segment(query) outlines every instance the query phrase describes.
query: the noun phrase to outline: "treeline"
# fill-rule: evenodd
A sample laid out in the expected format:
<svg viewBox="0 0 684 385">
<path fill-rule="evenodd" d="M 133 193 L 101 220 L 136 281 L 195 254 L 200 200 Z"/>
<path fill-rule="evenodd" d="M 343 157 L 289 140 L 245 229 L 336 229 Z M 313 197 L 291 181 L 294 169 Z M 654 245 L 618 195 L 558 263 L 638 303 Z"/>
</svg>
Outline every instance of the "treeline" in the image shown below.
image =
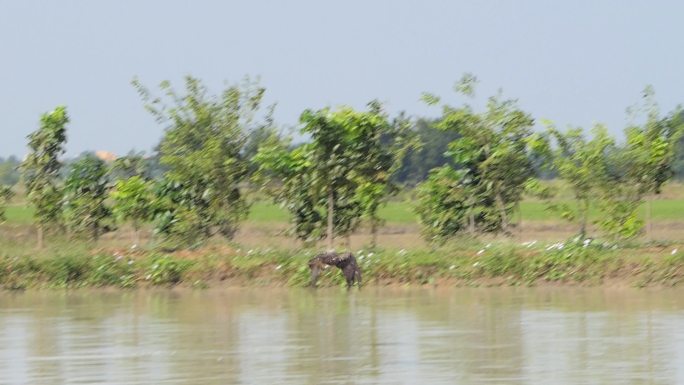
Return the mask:
<svg viewBox="0 0 684 385">
<path fill-rule="evenodd" d="M 245 195 L 259 190 L 287 209 L 291 217 L 293 235 L 307 243 L 327 238 L 330 249 L 336 237 L 346 237 L 366 223 L 375 236 L 382 223 L 377 210 L 404 185 L 417 185 L 416 210 L 426 238 L 437 243 L 464 233 L 474 235 L 491 232 L 510 233 L 515 212 L 525 193 L 542 198 L 560 217 L 577 223 L 579 235 L 587 237 L 589 206 L 596 206 L 601 213 L 597 226 L 610 238 L 636 237 L 645 225 L 637 210 L 684 166 L 681 111 L 660 116 L 651 88 L 646 88 L 640 109 L 643 122 L 625 127 L 625 143 L 618 143 L 601 124 L 588 131 L 578 128 L 562 131 L 545 121 L 543 130 L 534 130 L 535 118 L 499 94 L 488 99 L 485 109 L 478 111 L 467 103 L 477 83 L 475 76 L 465 75 L 454 87 L 467 102 L 457 106 L 442 103 L 437 95 L 423 94 L 424 102 L 441 108 L 441 117 L 429 120 L 387 115 L 380 103 L 372 100 L 362 112 L 348 107 L 306 110 L 300 116 L 299 135 L 310 139 L 300 145 L 279 130 L 272 118 L 273 107 L 263 105 L 264 88 L 251 82 L 229 87 L 220 94 L 212 96 L 199 79 L 188 77 L 180 94 L 168 81 L 161 83 L 159 97 L 136 79 L 133 83 L 147 109 L 165 129 L 154 158 L 132 153 L 109 164 L 89 153 L 65 165 L 62 159 L 70 116 L 63 105 L 41 117 L 39 128 L 28 136 L 29 153 L 24 161 L 11 167 L 19 170 L 29 203 L 34 207 L 39 247 L 45 230 L 66 232 L 73 237 L 83 236 L 94 239 L 122 223 L 131 223 L 137 236 L 142 224 L 153 223 L 155 233 L 167 248 L 193 247 L 216 235 L 232 238 L 250 209 Z M 552 190 L 538 180 L 552 176 L 562 180 L 571 191 L 575 204 L 557 204 Z M 0 208 L 11 196 L 12 190 L 5 186 L 0 192 Z M 20 179 L 16 176 L 2 181 L 8 186 Z"/>
</svg>

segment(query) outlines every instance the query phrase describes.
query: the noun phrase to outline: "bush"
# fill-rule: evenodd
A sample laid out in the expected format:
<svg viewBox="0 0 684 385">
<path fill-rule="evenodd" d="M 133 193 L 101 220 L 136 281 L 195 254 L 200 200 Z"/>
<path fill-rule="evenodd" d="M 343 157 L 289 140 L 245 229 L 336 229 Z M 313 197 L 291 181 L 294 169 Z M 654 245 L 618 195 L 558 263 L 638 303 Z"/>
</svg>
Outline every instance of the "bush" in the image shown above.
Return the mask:
<svg viewBox="0 0 684 385">
<path fill-rule="evenodd" d="M 146 274 L 145 279 L 156 285 L 169 284 L 178 284 L 182 279 L 183 273 L 187 271 L 192 266 L 193 262 L 188 260 L 177 259 L 167 255 L 153 257 L 150 263 Z"/>
</svg>

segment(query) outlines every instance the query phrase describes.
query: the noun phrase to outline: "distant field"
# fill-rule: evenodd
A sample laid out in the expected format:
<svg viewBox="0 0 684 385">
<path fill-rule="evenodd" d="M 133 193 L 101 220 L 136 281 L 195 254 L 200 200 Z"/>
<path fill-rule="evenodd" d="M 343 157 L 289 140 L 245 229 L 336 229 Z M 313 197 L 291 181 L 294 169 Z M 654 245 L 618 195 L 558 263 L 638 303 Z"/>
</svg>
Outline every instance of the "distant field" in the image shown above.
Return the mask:
<svg viewBox="0 0 684 385">
<path fill-rule="evenodd" d="M 672 199 L 668 200 L 655 200 L 652 204 L 652 216 L 654 220 L 664 220 L 669 221 L 680 220 L 684 220 L 684 199 Z M 546 221 L 559 219 L 557 214 L 546 209 L 546 205 L 541 202 L 527 201 L 521 203 L 521 216 L 524 221 Z M 598 214 L 597 209 L 592 209 L 589 214 L 595 218 Z M 642 208 L 642 216 L 645 212 L 645 208 Z"/>
<path fill-rule="evenodd" d="M 254 224 L 277 223 L 283 223 L 289 221 L 287 210 L 269 202 L 257 202 L 252 205 L 248 221 Z M 391 202 L 380 209 L 380 215 L 388 224 L 405 225 L 417 223 L 417 218 L 413 211 L 411 202 Z M 667 200 L 657 200 L 653 202 L 653 219 L 669 221 L 684 220 L 684 199 L 669 199 Z M 543 202 L 525 201 L 521 204 L 521 213 L 515 217 L 516 222 L 520 216 L 524 221 L 547 221 L 560 220 L 556 214 L 547 210 Z M 13 224 L 28 224 L 32 222 L 33 211 L 30 207 L 22 206 L 9 206 L 6 212 L 7 222 Z M 597 212 L 592 212 L 594 216 Z"/>
<path fill-rule="evenodd" d="M 10 206 L 6 208 L 6 213 L 7 222 L 11 224 L 29 224 L 32 222 L 33 210 L 32 208 L 25 206 Z"/>
<path fill-rule="evenodd" d="M 269 202 L 256 202 L 251 206 L 251 210 L 247 221 L 255 223 L 287 222 L 290 219 L 287 210 Z M 410 204 L 402 202 L 391 202 L 380 209 L 380 216 L 388 222 L 398 224 L 407 224 L 416 223 L 417 219 L 411 208 Z"/>
</svg>

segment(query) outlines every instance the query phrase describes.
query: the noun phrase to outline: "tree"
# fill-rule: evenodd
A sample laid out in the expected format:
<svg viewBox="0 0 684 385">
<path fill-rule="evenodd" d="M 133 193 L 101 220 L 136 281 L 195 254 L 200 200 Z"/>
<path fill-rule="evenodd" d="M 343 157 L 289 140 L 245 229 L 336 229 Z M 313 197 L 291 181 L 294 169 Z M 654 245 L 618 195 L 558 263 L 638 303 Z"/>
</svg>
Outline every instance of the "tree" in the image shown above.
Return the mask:
<svg viewBox="0 0 684 385">
<path fill-rule="evenodd" d="M 100 235 L 113 229 L 111 225 L 111 209 L 105 204 L 108 194 L 107 168 L 103 161 L 92 155 L 87 155 L 71 165 L 71 169 L 65 181 L 64 192 L 64 211 L 66 223 L 71 232 L 78 234 L 87 233 L 91 239 L 97 241 Z"/>
<path fill-rule="evenodd" d="M 134 243 L 139 245 L 140 241 L 139 232 L 142 223 L 153 220 L 155 197 L 152 184 L 137 174 L 126 179 L 121 179 L 115 182 L 114 188 L 110 194 L 113 202 L 112 211 L 115 217 L 120 221 L 131 221 L 134 231 Z"/>
<path fill-rule="evenodd" d="M 66 124 L 70 121 L 65 107 L 59 106 L 51 112 L 43 114 L 40 121 L 40 129 L 28 135 L 30 152 L 20 167 L 26 188 L 28 199 L 35 209 L 35 217 L 38 223 L 37 235 L 39 248 L 43 247 L 43 231 L 46 226 L 57 223 L 61 214 L 61 193 L 58 183 L 58 177 L 62 164 L 58 158 L 64 153 L 64 145 L 66 141 Z"/>
<path fill-rule="evenodd" d="M 247 140 L 247 134 L 253 126 L 254 115 L 258 112 L 265 89 L 248 82 L 245 86 L 231 86 L 224 90 L 220 96 L 210 96 L 206 87 L 198 79 L 188 76 L 185 80 L 185 95 L 180 95 L 175 92 L 168 81 L 161 82 L 160 88 L 167 95 L 168 103 L 162 98 L 153 98 L 148 90 L 137 81 L 133 81 L 148 110 L 166 129 L 158 148 L 161 164 L 167 167 L 161 192 L 173 192 L 174 198 L 183 197 L 183 206 L 168 206 L 159 225 L 165 229 L 159 233 L 178 240 L 190 241 L 185 234 L 177 233 L 183 229 L 194 229 L 192 243 L 200 242 L 217 233 L 231 239 L 236 231 L 239 221 L 247 216 L 248 206 L 240 190 L 240 185 L 245 181 L 248 174 L 248 160 L 244 155 L 244 147 Z"/>
<path fill-rule="evenodd" d="M 560 213 L 561 217 L 570 221 L 576 221 L 579 225 L 579 234 L 582 238 L 586 237 L 591 202 L 601 198 L 606 199 L 602 194 L 609 190 L 604 187 L 608 185 L 609 171 L 609 161 L 608 154 L 614 151 L 614 140 L 609 135 L 605 127 L 597 124 L 592 130 L 592 137 L 589 141 L 584 137 L 582 128 L 569 129 L 565 134 L 559 131 L 550 123 L 547 130 L 551 137 L 555 139 L 556 145 L 553 151 L 553 165 L 559 176 L 570 188 L 576 203 L 575 207 L 565 204 L 551 204 L 549 208 Z"/>
<path fill-rule="evenodd" d="M 6 220 L 5 215 L 6 206 L 12 198 L 14 196 L 14 192 L 12 191 L 10 186 L 0 185 L 0 223 L 2 223 Z"/>
<path fill-rule="evenodd" d="M 620 186 L 610 186 L 622 189 L 622 193 L 611 200 L 624 210 L 616 210 L 612 207 L 605 211 L 609 214 L 604 222 L 605 226 L 611 229 L 622 229 L 621 234 L 633 236 L 640 232 L 643 222 L 630 219 L 637 217 L 636 211 L 646 197 L 647 205 L 646 219 L 648 223 L 650 233 L 652 196 L 660 194 L 662 185 L 674 175 L 674 166 L 676 146 L 684 127 L 680 119 L 681 111 L 676 111 L 666 118 L 660 118 L 652 87 L 648 86 L 643 90 L 644 104 L 643 108 L 647 115 L 646 121 L 643 125 L 633 124 L 625 129 L 626 144 L 620 149 L 617 163 L 622 175 Z M 623 225 L 625 215 L 633 226 L 627 226 Z M 615 215 L 624 212 L 624 215 Z"/>
<path fill-rule="evenodd" d="M 500 96 L 490 97 L 485 112 L 477 113 L 468 104 L 457 108 L 445 105 L 441 117 L 436 124 L 439 129 L 458 133 L 458 138 L 449 143 L 447 154 L 452 158 L 455 168 L 449 165 L 433 170 L 427 180 L 419 189 L 419 201 L 417 209 L 426 236 L 434 240 L 442 240 L 466 230 L 472 234 L 479 232 L 509 232 L 511 214 L 520 201 L 529 179 L 534 177 L 533 152 L 544 145 L 543 137 L 532 133 L 533 119 L 526 113 L 520 110 L 512 100 L 502 100 Z M 471 75 L 466 75 L 454 88 L 468 95 L 472 94 L 476 79 Z M 439 98 L 427 94 L 424 99 L 432 104 L 439 103 Z"/>
<path fill-rule="evenodd" d="M 391 188 L 390 175 L 398 166 L 405 147 L 403 134 L 406 130 L 406 124 L 391 125 L 377 103 L 373 102 L 367 112 L 358 112 L 346 106 L 334 111 L 326 108 L 318 111 L 305 110 L 299 119 L 302 125 L 300 132 L 311 137 L 311 141 L 293 149 L 287 141 L 272 140 L 269 144 L 261 147 L 255 160 L 260 166 L 260 174 L 266 173 L 280 180 L 270 192 L 277 201 L 285 205 L 292 215 L 298 239 L 315 240 L 322 238 L 325 230 L 328 248 L 332 249 L 335 235 L 347 235 L 357 227 L 364 214 L 369 218 L 377 220 L 377 209 Z"/>
<path fill-rule="evenodd" d="M 379 208 L 386 203 L 387 199 L 398 191 L 398 187 L 392 177 L 402 165 L 402 161 L 409 150 L 418 146 L 417 142 L 411 132 L 411 121 L 401 114 L 390 124 L 385 117 L 385 123 L 373 125 L 356 141 L 357 147 L 354 151 L 359 157 L 357 170 L 358 176 L 355 199 L 361 207 L 362 216 L 369 221 L 372 235 L 371 247 L 375 248 L 377 244 L 377 233 L 382 221 L 378 214 Z M 369 104 L 371 111 L 379 116 L 384 116 L 380 103 L 374 101 Z"/>
<path fill-rule="evenodd" d="M 151 178 L 150 168 L 147 161 L 144 156 L 144 153 L 139 153 L 131 152 L 125 156 L 115 159 L 108 172 L 113 181 L 128 179 L 135 176 L 138 176 L 145 180 L 147 180 Z"/>
<path fill-rule="evenodd" d="M 455 166 L 453 160 L 450 156 L 445 155 L 448 150 L 448 144 L 459 137 L 458 132 L 449 130 L 441 130 L 436 127 L 437 121 L 422 119 L 418 119 L 411 127 L 412 134 L 417 140 L 417 145 L 409 148 L 403 160 L 400 168 L 393 175 L 393 180 L 397 182 L 413 186 L 427 179 L 430 170 L 445 165 Z"/>
<path fill-rule="evenodd" d="M 468 227 L 468 220 L 466 216 L 468 199 L 467 190 L 461 183 L 462 173 L 450 166 L 446 165 L 432 169 L 426 180 L 418 185 L 417 189 L 418 195 L 418 203 L 415 208 L 422 226 L 422 233 L 425 238 L 434 241 L 441 242 L 463 232 Z"/>
</svg>

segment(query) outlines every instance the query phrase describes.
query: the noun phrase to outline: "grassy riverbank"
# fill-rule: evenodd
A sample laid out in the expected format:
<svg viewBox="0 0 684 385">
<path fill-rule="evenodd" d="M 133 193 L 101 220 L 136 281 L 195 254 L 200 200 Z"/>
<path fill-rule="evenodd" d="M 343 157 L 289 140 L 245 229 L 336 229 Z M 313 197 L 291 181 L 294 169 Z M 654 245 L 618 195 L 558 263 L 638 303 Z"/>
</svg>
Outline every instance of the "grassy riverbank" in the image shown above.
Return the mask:
<svg viewBox="0 0 684 385">
<path fill-rule="evenodd" d="M 649 234 L 635 241 L 617 244 L 594 241 L 587 244 L 564 241 L 577 232 L 577 226 L 554 218 L 541 202 L 530 200 L 522 202 L 518 225 L 509 238 L 484 236 L 479 240 L 463 239 L 435 249 L 422 238 L 408 195 L 383 207 L 380 213 L 385 222 L 378 235 L 378 251 L 368 252 L 371 237 L 367 228 L 339 242 L 338 249 L 353 249 L 362 268 L 365 285 L 601 285 L 646 286 L 679 285 L 684 278 L 684 185 L 670 184 L 653 204 L 653 220 Z M 249 218 L 242 225 L 233 242 L 213 240 L 203 249 L 170 253 L 161 252 L 149 226 L 143 230 L 140 244 L 132 248 L 133 234 L 129 226 L 121 225 L 117 231 L 105 234 L 96 244 L 84 241 L 66 241 L 60 235 L 48 237 L 45 250 L 36 250 L 32 211 L 17 199 L 7 210 L 7 222 L 0 225 L 0 287 L 7 289 L 58 287 L 142 287 L 158 285 L 179 285 L 198 288 L 221 285 L 302 286 L 308 284 L 309 274 L 306 260 L 324 248 L 323 244 L 307 250 L 287 232 L 288 216 L 282 208 L 263 201 L 253 203 Z M 319 283 L 324 286 L 344 285 L 338 270 L 330 269 Z"/>
<path fill-rule="evenodd" d="M 354 252 L 363 271 L 364 285 L 461 285 L 465 286 L 560 285 L 672 286 L 684 282 L 684 250 L 672 244 L 630 247 L 597 242 L 586 243 L 577 241 L 550 244 L 501 242 L 486 244 L 470 241 L 433 250 L 384 250 L 373 252 L 358 250 Z M 0 285 L 6 289 L 100 287 L 126 288 L 179 285 L 198 288 L 226 285 L 243 286 L 304 286 L 308 284 L 309 273 L 306 261 L 314 254 L 313 250 L 298 251 L 270 249 L 245 249 L 223 245 L 192 251 L 170 253 L 136 250 L 114 250 L 56 249 L 29 255 L 0 254 Z M 321 286 L 341 286 L 345 283 L 337 269 L 329 269 L 319 282 Z"/>
</svg>

